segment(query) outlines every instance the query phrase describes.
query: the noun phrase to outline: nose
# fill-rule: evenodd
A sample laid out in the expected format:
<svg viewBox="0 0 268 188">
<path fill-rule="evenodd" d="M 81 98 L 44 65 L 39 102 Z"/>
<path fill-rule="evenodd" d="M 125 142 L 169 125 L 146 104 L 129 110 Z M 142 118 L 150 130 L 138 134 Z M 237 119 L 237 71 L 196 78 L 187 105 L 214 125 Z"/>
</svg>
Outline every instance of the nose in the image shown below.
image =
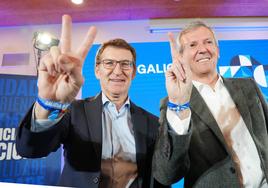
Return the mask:
<svg viewBox="0 0 268 188">
<path fill-rule="evenodd" d="M 198 53 L 201 53 L 202 54 L 207 52 L 207 49 L 205 45 L 203 44 L 199 44 L 198 47 Z"/>
<path fill-rule="evenodd" d="M 113 69 L 113 73 L 117 75 L 118 75 L 122 74 L 122 70 L 119 62 L 117 62 L 115 68 Z"/>
</svg>

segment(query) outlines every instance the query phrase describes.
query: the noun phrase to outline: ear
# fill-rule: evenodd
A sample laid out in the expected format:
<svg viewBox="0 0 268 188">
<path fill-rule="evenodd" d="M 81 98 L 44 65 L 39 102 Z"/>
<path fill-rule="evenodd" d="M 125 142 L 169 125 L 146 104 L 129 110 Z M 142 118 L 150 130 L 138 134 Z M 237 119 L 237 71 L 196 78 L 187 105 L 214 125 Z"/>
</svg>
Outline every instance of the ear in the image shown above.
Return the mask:
<svg viewBox="0 0 268 188">
<path fill-rule="evenodd" d="M 220 51 L 219 46 L 217 46 L 218 56 L 219 59 L 220 57 Z"/>
<path fill-rule="evenodd" d="M 132 76 L 132 80 L 135 78 L 136 74 L 136 66 L 133 70 Z"/>
<path fill-rule="evenodd" d="M 99 66 L 100 65 L 96 64 L 95 69 L 95 76 L 99 81 L 100 77 L 100 73 Z"/>
</svg>

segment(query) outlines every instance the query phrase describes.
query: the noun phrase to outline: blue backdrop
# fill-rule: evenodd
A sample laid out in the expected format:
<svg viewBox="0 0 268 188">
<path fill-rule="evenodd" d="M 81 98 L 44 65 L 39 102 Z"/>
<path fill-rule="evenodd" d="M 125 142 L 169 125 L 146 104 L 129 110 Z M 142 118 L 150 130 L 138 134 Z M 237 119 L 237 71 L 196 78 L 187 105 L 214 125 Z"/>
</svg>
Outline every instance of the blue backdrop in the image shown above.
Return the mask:
<svg viewBox="0 0 268 188">
<path fill-rule="evenodd" d="M 17 154 L 15 147 L 15 130 L 26 113 L 36 98 L 37 94 L 37 90 L 36 77 L 32 76 L 6 75 L 0 73 L 0 182 L 9 182 L 33 184 L 51 185 L 55 185 L 60 174 L 61 160 L 61 151 L 59 150 L 46 157 L 38 159 L 29 159 L 23 158 Z"/>
<path fill-rule="evenodd" d="M 36 78 L 32 76 L 4 75 L 0 75 L 0 181 L 9 182 L 18 182 L 25 183 L 54 185 L 59 177 L 61 166 L 61 151 L 59 150 L 45 158 L 31 160 L 22 158 L 17 153 L 15 149 L 15 129 L 37 95 Z M 168 42 L 153 42 L 149 43 L 132 43 L 137 52 L 137 74 L 131 86 L 130 95 L 131 99 L 137 104 L 158 116 L 159 114 L 159 105 L 160 99 L 166 96 L 164 73 L 171 62 L 169 46 Z M 250 77 L 254 78 L 260 87 L 267 101 L 268 97 L 268 40 L 251 40 L 233 41 L 219 41 L 221 56 L 218 63 L 218 69 L 221 75 L 225 77 Z M 82 98 L 95 95 L 100 91 L 99 83 L 94 74 L 94 60 L 96 51 L 99 45 L 94 45 L 88 55 L 83 68 L 83 73 L 85 77 L 85 83 L 82 88 Z M 183 180 L 172 186 L 178 188 L 183 186 Z"/>
</svg>

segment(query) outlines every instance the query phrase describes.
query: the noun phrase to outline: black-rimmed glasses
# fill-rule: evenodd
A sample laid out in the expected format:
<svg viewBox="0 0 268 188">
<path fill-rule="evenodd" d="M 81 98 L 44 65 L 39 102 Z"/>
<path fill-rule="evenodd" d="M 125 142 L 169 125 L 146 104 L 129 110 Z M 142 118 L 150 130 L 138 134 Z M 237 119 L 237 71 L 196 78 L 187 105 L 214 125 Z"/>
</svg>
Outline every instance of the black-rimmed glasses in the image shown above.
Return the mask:
<svg viewBox="0 0 268 188">
<path fill-rule="evenodd" d="M 114 69 L 116 66 L 118 62 L 119 64 L 121 69 L 124 70 L 128 70 L 132 68 L 133 66 L 133 61 L 127 60 L 118 60 L 120 61 L 109 59 L 106 59 L 102 60 L 98 63 L 101 64 L 99 63 L 103 64 L 104 68 L 109 69 Z"/>
</svg>

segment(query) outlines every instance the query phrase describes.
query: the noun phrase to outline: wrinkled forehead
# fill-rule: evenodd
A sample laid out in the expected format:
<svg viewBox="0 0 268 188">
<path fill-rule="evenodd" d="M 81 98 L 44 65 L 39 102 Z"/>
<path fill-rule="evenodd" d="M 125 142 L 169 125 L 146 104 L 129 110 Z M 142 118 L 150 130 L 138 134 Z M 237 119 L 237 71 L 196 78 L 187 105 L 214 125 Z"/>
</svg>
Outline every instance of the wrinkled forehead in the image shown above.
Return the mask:
<svg viewBox="0 0 268 188">
<path fill-rule="evenodd" d="M 211 39 L 215 41 L 216 41 L 214 34 L 212 30 L 206 27 L 202 26 L 199 27 L 193 28 L 192 28 L 188 30 L 182 31 L 180 35 L 179 34 L 178 42 L 182 45 L 186 43 L 187 43 L 200 40 L 204 40 Z"/>
<path fill-rule="evenodd" d="M 133 60 L 133 56 L 130 50 L 124 48 L 112 46 L 107 46 L 103 51 L 101 55 L 100 54 L 101 59 L 105 59 L 106 58 L 116 60 Z"/>
</svg>

